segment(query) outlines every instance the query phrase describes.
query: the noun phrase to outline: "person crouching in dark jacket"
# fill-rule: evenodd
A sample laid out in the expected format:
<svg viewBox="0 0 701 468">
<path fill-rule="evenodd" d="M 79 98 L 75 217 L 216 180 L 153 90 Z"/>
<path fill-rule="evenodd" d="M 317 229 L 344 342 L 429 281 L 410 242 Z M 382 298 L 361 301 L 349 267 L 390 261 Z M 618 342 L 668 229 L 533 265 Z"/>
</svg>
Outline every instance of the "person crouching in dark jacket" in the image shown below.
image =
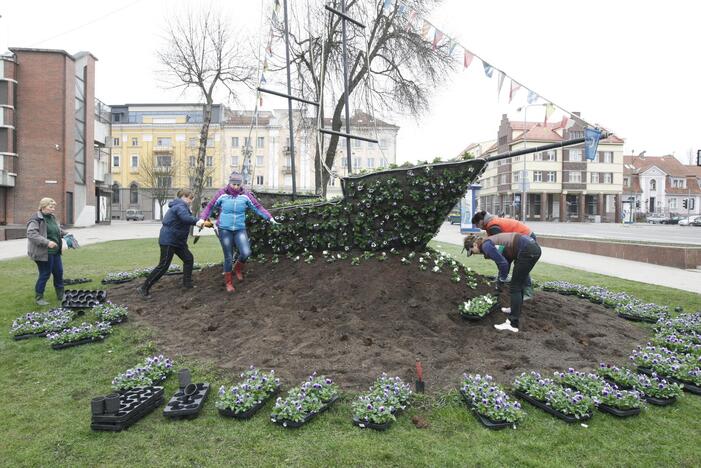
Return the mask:
<svg viewBox="0 0 701 468">
<path fill-rule="evenodd" d="M 510 287 L 510 307 L 502 308 L 502 312 L 509 314 L 504 324 L 493 325 L 498 330 L 506 330 L 518 333 L 525 285 L 531 271 L 541 256 L 541 249 L 535 240 L 528 236 L 513 232 L 511 233 L 502 233 L 490 236 L 485 239 L 478 237 L 465 237 L 464 246 L 468 256 L 475 254 L 482 254 L 496 263 L 498 270 L 497 283 L 502 284 L 507 282 L 511 263 L 514 264 Z M 503 246 L 503 252 L 499 251 L 498 246 Z"/>
<path fill-rule="evenodd" d="M 192 274 L 194 259 L 187 245 L 187 239 L 190 231 L 190 227 L 194 225 L 198 227 L 212 227 L 212 222 L 199 219 L 192 215 L 190 209 L 194 196 L 190 190 L 183 189 L 178 191 L 175 199 L 168 203 L 169 210 L 163 218 L 159 236 L 160 254 L 159 264 L 153 269 L 143 284 L 137 290 L 140 295 L 145 298 L 150 298 L 150 289 L 168 270 L 175 254 L 183 261 L 183 288 L 193 288 L 192 279 Z"/>
</svg>

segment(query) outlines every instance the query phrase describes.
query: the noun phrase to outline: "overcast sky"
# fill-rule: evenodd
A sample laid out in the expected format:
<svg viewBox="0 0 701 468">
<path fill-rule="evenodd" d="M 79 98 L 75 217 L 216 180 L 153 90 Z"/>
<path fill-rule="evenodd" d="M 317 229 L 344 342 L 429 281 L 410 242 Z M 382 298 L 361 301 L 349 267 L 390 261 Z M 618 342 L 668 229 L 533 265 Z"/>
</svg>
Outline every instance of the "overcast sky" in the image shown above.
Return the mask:
<svg viewBox="0 0 701 468">
<path fill-rule="evenodd" d="M 701 40 L 698 35 L 699 8 L 690 0 L 636 1 L 590 0 L 586 3 L 555 0 L 516 0 L 484 1 L 446 0 L 428 18 L 437 28 L 535 92 L 569 111 L 580 111 L 585 120 L 605 126 L 626 140 L 625 153 L 646 151 L 648 155 L 673 154 L 688 163 L 688 153 L 701 148 Z M 90 0 L 34 1 L 5 0 L 0 6 L 0 50 L 10 46 L 62 49 L 72 53 L 87 49 L 97 57 L 96 97 L 109 104 L 156 102 L 192 102 L 194 98 L 164 88 L 158 77 L 159 65 L 154 53 L 162 44 L 166 16 L 200 2 L 183 0 L 115 0 L 108 2 Z M 477 58 L 466 71 L 458 71 L 434 92 L 431 111 L 417 120 L 400 116 L 383 116 L 399 124 L 398 162 L 452 157 L 471 142 L 495 139 L 501 115 L 506 112 L 513 120 L 523 120 L 524 114 L 515 110 L 525 103 L 525 92 L 508 105 L 508 78 L 504 85 L 502 99 L 497 102 L 496 79 L 487 79 Z M 268 9 L 273 0 L 213 1 L 227 11 L 236 28 L 257 38 L 261 27 L 261 4 Z M 286 101 L 267 96 L 263 109 L 286 108 Z M 542 107 L 528 108 L 528 120 L 543 120 Z M 243 96 L 244 102 L 252 107 L 252 96 Z"/>
</svg>

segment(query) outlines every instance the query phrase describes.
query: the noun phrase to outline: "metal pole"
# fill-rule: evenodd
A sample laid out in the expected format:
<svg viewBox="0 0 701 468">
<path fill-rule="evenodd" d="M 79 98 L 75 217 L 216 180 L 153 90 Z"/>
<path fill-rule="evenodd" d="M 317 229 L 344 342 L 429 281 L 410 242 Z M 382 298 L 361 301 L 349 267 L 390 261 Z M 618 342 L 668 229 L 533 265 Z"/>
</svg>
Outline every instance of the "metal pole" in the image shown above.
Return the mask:
<svg viewBox="0 0 701 468">
<path fill-rule="evenodd" d="M 296 193 L 296 177 L 295 164 L 294 141 L 293 121 L 292 110 L 292 99 L 288 98 L 288 111 L 289 131 L 290 145 L 289 143 L 290 157 L 290 164 L 292 175 L 292 197 L 294 200 Z M 291 94 L 291 76 L 290 69 L 289 46 L 288 19 L 288 15 L 287 0 L 283 0 L 284 10 L 284 24 L 285 32 L 287 75 L 287 93 L 289 97 Z"/>
<path fill-rule="evenodd" d="M 341 20 L 342 26 L 342 47 L 344 91 L 345 123 L 345 133 L 350 134 L 349 113 L 349 99 L 347 61 L 347 48 L 346 41 L 347 43 L 346 26 L 346 17 L 342 16 Z M 346 137 L 346 146 L 347 158 L 348 174 L 352 173 L 351 143 L 350 138 Z M 341 11 L 345 16 L 346 10 L 346 5 L 345 0 L 341 0 Z"/>
<path fill-rule="evenodd" d="M 521 182 L 522 193 L 521 195 L 522 199 L 521 201 L 522 215 L 521 219 L 523 223 L 527 221 L 526 216 L 527 213 L 526 208 L 526 182 L 525 178 L 527 173 L 526 170 L 526 159 L 527 155 L 523 154 L 523 171 L 521 177 Z M 524 119 L 523 123 L 524 128 L 523 132 L 523 140 L 524 150 L 527 146 L 526 139 L 527 111 L 528 105 L 524 109 Z"/>
</svg>

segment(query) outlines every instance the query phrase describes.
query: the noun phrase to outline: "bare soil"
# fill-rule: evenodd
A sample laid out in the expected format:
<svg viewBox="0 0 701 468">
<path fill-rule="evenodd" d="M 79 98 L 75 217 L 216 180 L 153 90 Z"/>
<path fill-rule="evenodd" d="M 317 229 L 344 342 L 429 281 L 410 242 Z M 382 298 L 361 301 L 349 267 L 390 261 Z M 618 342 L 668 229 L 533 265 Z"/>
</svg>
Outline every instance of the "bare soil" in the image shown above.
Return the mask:
<svg viewBox="0 0 701 468">
<path fill-rule="evenodd" d="M 108 291 L 109 300 L 130 306 L 130 321 L 153 328 L 160 350 L 172 357 L 185 356 L 209 361 L 226 371 L 239 372 L 250 365 L 273 369 L 288 385 L 295 385 L 313 371 L 330 376 L 345 389 L 365 389 L 381 372 L 397 375 L 409 382 L 415 381 L 415 360 L 421 360 L 427 391 L 456 387 L 464 372 L 488 373 L 507 385 L 521 372 L 535 370 L 547 373 L 572 367 L 582 370 L 595 368 L 600 361 L 623 364 L 634 346 L 643 342 L 648 333 L 645 327 L 616 317 L 612 310 L 575 297 L 537 291 L 534 300 L 525 303 L 519 333 L 499 332 L 492 326 L 505 320 L 500 310 L 477 322 L 463 321 L 458 314 L 458 304 L 472 297 L 492 291 L 492 287 L 482 279 L 476 290 L 451 282 L 449 273 L 420 271 L 417 264 L 401 265 L 399 256 L 390 256 L 384 263 L 372 258 L 353 267 L 349 260 L 327 263 L 322 258 L 310 264 L 281 257 L 280 263 L 249 263 L 243 283 L 235 280 L 236 293 L 227 294 L 220 266 L 194 272 L 195 290 L 181 290 L 181 276 L 166 276 L 151 290 L 152 299 L 144 300 L 134 291 L 141 281 L 118 285 Z M 508 293 L 501 294 L 502 306 L 508 306 Z"/>
</svg>

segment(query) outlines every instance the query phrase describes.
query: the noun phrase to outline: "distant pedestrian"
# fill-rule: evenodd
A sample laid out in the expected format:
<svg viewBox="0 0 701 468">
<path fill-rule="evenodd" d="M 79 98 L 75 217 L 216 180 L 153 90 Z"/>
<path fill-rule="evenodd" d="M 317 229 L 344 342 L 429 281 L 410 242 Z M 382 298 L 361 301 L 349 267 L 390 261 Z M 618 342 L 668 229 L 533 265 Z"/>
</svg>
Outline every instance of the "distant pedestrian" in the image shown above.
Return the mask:
<svg viewBox="0 0 701 468">
<path fill-rule="evenodd" d="M 39 276 L 35 285 L 35 303 L 42 306 L 49 305 L 44 298 L 45 285 L 53 274 L 53 281 L 56 297 L 59 302 L 63 301 L 64 291 L 62 255 L 62 238 L 69 234 L 60 227 L 59 221 L 55 215 L 56 203 L 52 198 L 42 198 L 39 203 L 38 211 L 29 219 L 27 225 L 28 255 L 38 266 Z"/>
<path fill-rule="evenodd" d="M 516 233 L 503 233 L 485 238 L 473 236 L 465 237 L 464 244 L 468 256 L 481 253 L 495 262 L 498 268 L 497 283 L 502 284 L 508 282 L 508 276 L 511 262 L 514 262 L 513 273 L 510 282 L 510 307 L 502 308 L 502 312 L 507 313 L 508 317 L 503 324 L 494 325 L 496 329 L 518 332 L 523 298 L 524 286 L 529 274 L 541 256 L 541 249 L 535 240 L 527 236 Z M 499 252 L 498 246 L 504 246 L 503 251 Z"/>
<path fill-rule="evenodd" d="M 188 289 L 193 288 L 192 277 L 194 258 L 187 245 L 187 240 L 191 226 L 203 227 L 212 227 L 212 222 L 201 220 L 191 214 L 190 209 L 194 196 L 191 190 L 183 189 L 178 191 L 175 199 L 169 202 L 169 210 L 163 218 L 159 236 L 160 258 L 158 265 L 153 269 L 143 284 L 136 291 L 144 298 L 150 298 L 150 289 L 168 270 L 175 254 L 183 261 L 183 288 Z"/>
</svg>

